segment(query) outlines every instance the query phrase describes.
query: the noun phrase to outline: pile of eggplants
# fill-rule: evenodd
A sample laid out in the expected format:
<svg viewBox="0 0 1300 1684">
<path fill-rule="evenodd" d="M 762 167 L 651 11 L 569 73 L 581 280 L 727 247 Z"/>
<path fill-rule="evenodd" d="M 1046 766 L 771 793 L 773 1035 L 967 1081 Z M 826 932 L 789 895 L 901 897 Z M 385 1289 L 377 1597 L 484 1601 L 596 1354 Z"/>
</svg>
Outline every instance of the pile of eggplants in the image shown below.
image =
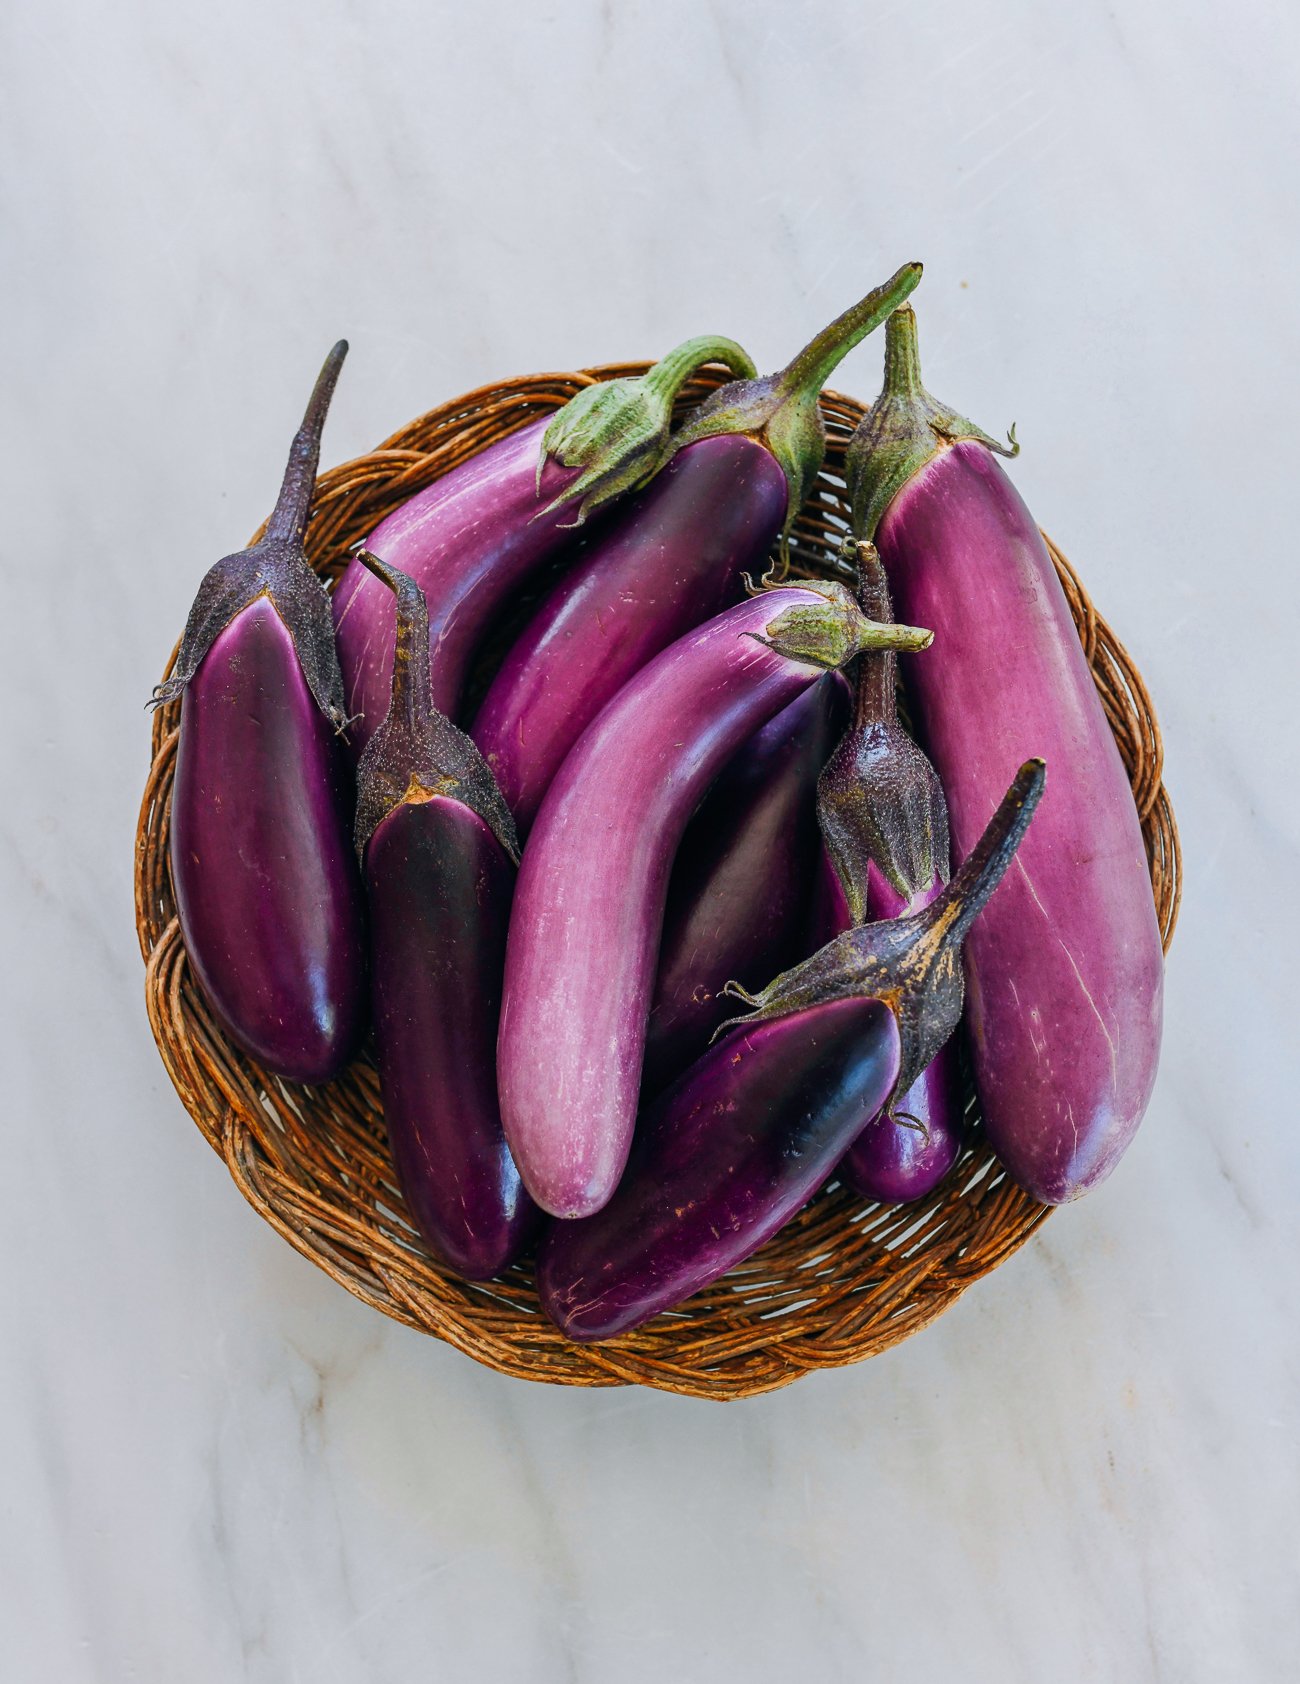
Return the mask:
<svg viewBox="0 0 1300 1684">
<path fill-rule="evenodd" d="M 761 379 L 741 346 L 719 336 L 688 340 L 641 377 L 598 383 L 455 468 L 393 510 L 356 549 L 331 593 L 303 550 L 324 422 L 347 346 L 336 345 L 318 378 L 264 533 L 204 577 L 159 701 L 181 702 L 170 832 L 172 888 L 193 977 L 223 1032 L 273 1080 L 325 1084 L 370 1045 L 378 1068 L 394 1171 L 413 1225 L 433 1253 L 467 1279 L 491 1279 L 534 1248 L 541 1306 L 569 1339 L 609 1339 L 670 1309 L 750 1256 L 832 1179 L 882 1204 L 930 1198 L 964 1150 L 968 1068 L 988 1138 L 1015 1181 L 1043 1202 L 1071 1200 L 1109 1172 L 1136 1130 L 1155 1078 L 1163 960 L 1139 824 L 1122 764 L 1041 535 L 995 458 L 1014 453 L 932 398 L 920 382 L 910 263 L 834 321 L 778 373 Z M 825 459 L 819 393 L 845 353 L 884 324 L 885 387 L 847 449 L 852 526 L 829 579 L 793 575 L 792 527 Z M 683 415 L 682 387 L 708 364 L 732 378 Z"/>
</svg>

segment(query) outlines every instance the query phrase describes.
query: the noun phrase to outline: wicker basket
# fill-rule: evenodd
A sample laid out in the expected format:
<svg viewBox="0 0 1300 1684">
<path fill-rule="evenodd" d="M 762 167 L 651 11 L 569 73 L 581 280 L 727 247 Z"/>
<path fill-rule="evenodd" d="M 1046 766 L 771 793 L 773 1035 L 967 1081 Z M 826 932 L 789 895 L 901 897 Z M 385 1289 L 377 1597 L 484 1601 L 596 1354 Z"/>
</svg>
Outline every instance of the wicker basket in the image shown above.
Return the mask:
<svg viewBox="0 0 1300 1684">
<path fill-rule="evenodd" d="M 154 716 L 152 761 L 137 837 L 136 908 L 150 1022 L 167 1070 L 184 1104 L 250 1204 L 298 1250 L 363 1301 L 509 1375 L 565 1385 L 602 1386 L 636 1383 L 704 1398 L 734 1399 L 781 1387 L 812 1369 L 850 1364 L 888 1348 L 936 1318 L 969 1286 L 1016 1250 L 1050 1212 L 1012 1184 L 982 1139 L 971 1094 L 972 1142 L 942 1186 L 928 1200 L 902 1208 L 865 1204 L 839 1185 L 823 1192 L 759 1254 L 689 1302 L 633 1333 L 594 1347 L 570 1344 L 540 1314 L 529 1261 L 488 1284 L 467 1284 L 432 1258 L 415 1233 L 393 1179 L 373 1061 L 365 1054 L 334 1085 L 308 1090 L 269 1076 L 228 1043 L 212 1019 L 185 960 L 169 875 L 168 834 L 179 703 Z M 399 503 L 491 443 L 557 407 L 589 382 L 645 369 L 638 363 L 515 380 L 482 388 L 426 414 L 368 455 L 328 471 L 319 481 L 306 545 L 313 564 L 327 579 L 338 575 L 348 548 Z M 1150 859 L 1155 903 L 1166 948 L 1175 926 L 1180 883 L 1177 831 L 1161 778 L 1161 742 L 1149 698 L 1138 673 L 1059 552 L 1049 545 L 1132 784 Z M 844 446 L 863 409 L 847 397 L 827 393 L 822 402 L 830 439 L 826 466 L 798 522 L 792 554 L 796 573 L 827 572 L 846 523 L 841 474 Z M 683 405 L 695 402 L 722 377 L 706 371 L 683 393 Z"/>
</svg>

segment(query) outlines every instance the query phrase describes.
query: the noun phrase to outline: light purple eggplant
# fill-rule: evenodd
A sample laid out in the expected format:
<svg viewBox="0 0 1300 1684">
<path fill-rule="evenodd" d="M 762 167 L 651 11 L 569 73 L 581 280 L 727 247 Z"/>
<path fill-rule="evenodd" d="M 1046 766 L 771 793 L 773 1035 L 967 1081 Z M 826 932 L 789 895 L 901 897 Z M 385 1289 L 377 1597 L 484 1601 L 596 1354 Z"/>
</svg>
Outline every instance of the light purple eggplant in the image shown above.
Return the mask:
<svg viewBox="0 0 1300 1684">
<path fill-rule="evenodd" d="M 1052 788 L 1006 885 L 967 946 L 968 1022 L 976 1082 L 990 1142 L 1019 1184 L 1044 1203 L 1059 1204 L 1083 1194 L 1112 1170 L 1139 1125 L 1154 1083 L 1161 1035 L 1163 959 L 1141 829 L 1124 768 L 1042 535 L 992 452 L 1012 453 L 931 397 L 921 384 L 914 315 L 904 308 L 887 325 L 885 389 L 853 439 L 847 460 L 856 532 L 878 545 L 899 614 L 932 626 L 944 658 L 906 673 L 918 728 L 946 792 L 955 850 L 968 848 L 1002 766 L 1033 752 L 1053 765 Z"/>
<path fill-rule="evenodd" d="M 898 720 L 896 655 L 891 650 L 862 654 L 855 666 L 855 718 L 819 780 L 818 815 L 844 914 L 835 933 L 867 920 L 878 921 L 918 912 L 937 898 L 948 878 L 949 834 L 945 799 L 932 765 Z M 907 1202 L 930 1194 L 957 1160 L 963 1136 L 963 1111 L 955 1036 L 940 1048 L 913 1085 L 884 1112 L 872 1118 L 841 1161 L 838 1174 L 863 1197 L 889 1203 Z M 871 619 L 888 624 L 894 616 L 884 572 L 873 544 L 849 546 L 859 571 L 858 603 Z"/>
<path fill-rule="evenodd" d="M 506 938 L 518 847 L 509 812 L 473 743 L 432 707 L 429 693 L 427 612 L 420 588 L 401 571 L 364 553 L 359 558 L 396 597 L 396 636 L 390 711 L 367 745 L 359 769 L 355 844 L 364 869 L 370 916 L 370 962 L 377 1057 L 390 1149 L 408 1207 L 429 1248 L 469 1279 L 488 1279 L 513 1262 L 540 1223 L 505 1143 L 496 1096 L 495 1047 Z"/>
<path fill-rule="evenodd" d="M 572 1218 L 595 1211 L 610 1197 L 625 1164 L 637 1107 L 646 1031 L 670 869 L 687 822 L 713 780 L 743 742 L 819 677 L 883 638 L 900 647 L 924 648 L 930 634 L 910 627 L 872 627 L 843 585 L 781 587 L 738 605 L 671 645 L 625 687 L 581 737 L 547 793 L 524 854 L 509 935 L 498 1056 L 499 1092 L 507 1137 L 529 1192 L 550 1214 Z"/>
<path fill-rule="evenodd" d="M 347 346 L 341 341 L 329 354 L 293 445 L 277 503 L 260 541 L 210 568 L 193 603 L 173 673 L 155 692 L 156 703 L 183 697 L 171 813 L 170 860 L 179 918 L 190 963 L 209 1004 L 231 1039 L 267 1069 L 293 1082 L 321 1083 L 339 1074 L 357 1047 L 365 1022 L 365 967 L 361 886 L 349 836 L 352 814 L 351 781 L 338 733 L 346 721 L 327 593 L 306 561 L 303 544 L 325 417 Z"/>
<path fill-rule="evenodd" d="M 722 990 L 730 980 L 754 983 L 785 969 L 806 954 L 810 909 L 821 845 L 815 809 L 817 778 L 848 716 L 846 686 L 840 674 L 829 674 L 801 694 L 749 740 L 727 764 L 685 831 L 670 877 L 653 998 L 648 1020 L 642 1095 L 652 1097 L 698 1057 L 727 1012 Z"/>
<path fill-rule="evenodd" d="M 973 853 L 934 903 L 915 915 L 853 928 L 750 1000 L 756 1010 L 733 1027 L 651 1109 L 641 1124 L 627 1173 L 606 1207 L 582 1221 L 552 1224 L 542 1241 L 537 1282 L 544 1311 L 571 1340 L 590 1341 L 615 1337 L 670 1309 L 748 1258 L 780 1229 L 826 1180 L 866 1116 L 889 1106 L 896 1091 L 908 1089 L 959 1019 L 962 1002 L 961 945 L 974 919 L 997 886 L 1032 814 L 1044 778 L 1041 762 L 1023 767 Z"/>
<path fill-rule="evenodd" d="M 740 595 L 741 574 L 760 571 L 778 534 L 787 531 L 825 456 L 825 435 L 817 396 L 838 363 L 912 291 L 920 277 L 920 265 L 909 265 L 838 318 L 783 370 L 767 379 L 734 382 L 713 395 L 686 424 L 667 469 L 594 538 L 577 565 L 556 584 L 510 652 L 483 702 L 471 733 L 497 777 L 523 835 L 527 834 L 548 785 L 588 724 L 647 660 Z"/>
<path fill-rule="evenodd" d="M 647 482 L 667 458 L 672 401 L 689 376 L 706 362 L 717 361 L 738 372 L 754 366 L 735 342 L 717 337 L 687 341 L 642 377 L 603 382 L 586 388 L 556 414 L 532 423 L 471 458 L 393 511 L 366 540 L 367 550 L 407 572 L 425 592 L 431 627 L 430 662 L 433 706 L 453 720 L 458 718 L 466 676 L 483 637 L 510 598 L 536 570 L 572 541 L 574 526 L 604 503 Z M 394 614 L 391 596 L 355 558 L 345 570 L 333 595 L 334 617 L 354 747 L 359 753 L 387 710 L 394 644 Z"/>
</svg>

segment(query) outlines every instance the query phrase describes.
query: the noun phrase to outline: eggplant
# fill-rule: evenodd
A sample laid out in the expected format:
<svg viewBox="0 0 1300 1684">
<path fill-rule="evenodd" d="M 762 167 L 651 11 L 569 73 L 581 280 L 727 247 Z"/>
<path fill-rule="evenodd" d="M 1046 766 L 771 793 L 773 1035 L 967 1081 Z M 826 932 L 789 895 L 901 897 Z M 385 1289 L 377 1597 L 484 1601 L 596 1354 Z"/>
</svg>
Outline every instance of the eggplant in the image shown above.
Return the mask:
<svg viewBox="0 0 1300 1684">
<path fill-rule="evenodd" d="M 543 1209 L 561 1218 L 587 1215 L 608 1200 L 624 1167 L 636 1112 L 647 1023 L 670 869 L 686 824 L 716 775 L 747 738 L 823 674 L 883 639 L 901 647 L 923 648 L 930 634 L 906 627 L 878 628 L 866 620 L 843 584 L 775 588 L 733 608 L 671 645 L 626 686 L 583 734 L 546 795 L 524 854 L 508 940 L 498 1056 L 498 1083 L 506 1135 L 527 1188 Z"/>
<path fill-rule="evenodd" d="M 847 714 L 844 680 L 830 673 L 802 693 L 742 746 L 720 775 L 684 833 L 669 883 L 653 998 L 649 1014 L 642 1085 L 642 1097 L 659 1092 L 702 1052 L 726 1012 L 722 988 L 731 979 L 753 982 L 781 971 L 812 950 L 805 946 L 820 846 L 815 804 L 818 777 Z"/>
<path fill-rule="evenodd" d="M 836 1174 L 864 1199 L 887 1204 L 908 1203 L 927 1196 L 939 1186 L 959 1158 L 965 1132 L 957 1031 L 938 1051 L 913 1084 L 867 1123 L 839 1162 Z M 901 897 L 884 876 L 877 878 L 872 867 L 871 920 L 889 920 L 922 911 L 942 894 L 942 883 L 935 877 L 926 891 Z"/>
<path fill-rule="evenodd" d="M 362 551 L 358 559 L 395 595 L 396 637 L 389 713 L 366 747 L 359 766 L 355 845 L 364 870 L 370 918 L 370 967 L 377 1061 L 390 1148 L 407 1206 L 429 1248 L 467 1279 L 488 1279 L 508 1266 L 532 1239 L 540 1215 L 524 1191 L 503 1135 L 496 1095 L 495 1046 L 505 945 L 518 853 L 512 818 L 487 767 L 469 739 L 434 709 L 430 698 L 427 607 L 419 587 L 398 569 Z"/>
<path fill-rule="evenodd" d="M 193 971 L 214 1014 L 232 1040 L 265 1068 L 293 1082 L 320 1083 L 337 1076 L 353 1055 L 365 1026 L 365 976 L 362 890 L 350 840 L 353 789 L 339 735 L 347 720 L 327 592 L 307 562 L 303 545 L 324 420 L 348 345 L 340 340 L 325 362 L 291 450 L 277 502 L 260 540 L 212 566 L 195 596 L 172 675 L 154 691 L 155 704 L 183 697 L 171 809 L 170 862 L 180 926 Z"/>
<path fill-rule="evenodd" d="M 822 773 L 818 788 L 818 818 L 843 905 L 843 928 L 920 911 L 938 897 L 949 876 L 949 832 L 945 797 L 932 765 L 898 720 L 898 656 L 886 650 L 862 654 L 855 666 L 855 719 Z M 963 1111 L 955 1036 L 947 1042 L 891 1109 L 872 1118 L 841 1161 L 838 1174 L 863 1197 L 889 1203 L 907 1202 L 930 1194 L 955 1163 L 962 1143 Z M 844 550 L 859 570 L 859 605 L 872 620 L 889 624 L 894 613 L 883 569 L 873 544 L 848 542 Z"/>
<path fill-rule="evenodd" d="M 1001 766 L 1028 753 L 1044 754 L 1054 766 L 1053 786 L 1011 876 L 968 946 L 969 1030 L 974 1072 L 989 1140 L 1015 1180 L 1039 1201 L 1058 1205 L 1081 1195 L 1111 1172 L 1141 1122 L 1156 1076 L 1162 1023 L 1163 957 L 1141 828 L 1126 774 L 1050 556 L 1033 519 L 994 455 L 1015 453 L 932 398 L 921 384 L 914 315 L 904 308 L 887 325 L 885 388 L 852 440 L 847 462 L 856 533 L 878 546 L 899 614 L 932 626 L 945 656 L 940 670 L 920 662 L 906 675 L 919 731 L 946 793 L 955 850 L 968 849 Z"/>
<path fill-rule="evenodd" d="M 754 367 L 742 349 L 730 340 L 716 337 L 687 341 L 641 377 L 597 383 L 578 393 L 564 408 L 519 430 L 463 463 L 397 508 L 366 539 L 366 550 L 405 570 L 425 591 L 431 626 L 430 662 L 433 706 L 457 720 L 467 673 L 484 633 L 517 587 L 572 539 L 572 528 L 608 501 L 647 482 L 666 460 L 673 399 L 690 375 L 710 360 L 747 373 Z M 394 644 L 394 610 L 391 596 L 355 558 L 345 570 L 333 595 L 333 610 L 348 707 L 355 719 L 349 737 L 359 754 L 388 708 Z"/>
<path fill-rule="evenodd" d="M 838 318 L 782 371 L 762 381 L 735 382 L 712 395 L 687 424 L 663 473 L 594 538 L 579 563 L 556 584 L 508 655 L 483 702 L 471 733 L 494 771 L 522 832 L 526 835 L 549 783 L 588 724 L 647 660 L 740 595 L 741 575 L 761 568 L 777 535 L 788 530 L 824 459 L 825 437 L 817 396 L 836 366 L 918 284 L 920 265 L 909 265 Z"/>
<path fill-rule="evenodd" d="M 568 1338 L 581 1342 L 612 1338 L 675 1306 L 749 1257 L 784 1225 L 824 1182 L 867 1116 L 891 1105 L 895 1092 L 908 1090 L 957 1023 L 962 1005 L 961 946 L 972 923 L 1001 880 L 1042 792 L 1043 766 L 1040 762 L 1024 765 L 975 849 L 934 903 L 913 915 L 853 928 L 754 997 L 737 990 L 756 1009 L 733 1026 L 652 1108 L 641 1123 L 629 1168 L 613 1198 L 596 1215 L 549 1227 L 538 1254 L 538 1286 L 543 1309 Z"/>
</svg>

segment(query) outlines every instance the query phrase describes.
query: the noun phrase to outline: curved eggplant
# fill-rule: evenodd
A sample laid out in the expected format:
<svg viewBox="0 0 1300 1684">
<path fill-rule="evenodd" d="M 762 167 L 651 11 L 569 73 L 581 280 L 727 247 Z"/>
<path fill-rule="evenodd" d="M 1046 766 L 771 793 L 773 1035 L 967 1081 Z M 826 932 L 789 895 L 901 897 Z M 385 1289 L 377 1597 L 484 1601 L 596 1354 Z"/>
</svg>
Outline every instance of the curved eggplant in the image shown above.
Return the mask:
<svg viewBox="0 0 1300 1684">
<path fill-rule="evenodd" d="M 491 1278 L 516 1258 L 537 1229 L 539 1214 L 523 1189 L 503 1134 L 496 1095 L 495 1045 L 507 927 L 515 876 L 516 840 L 508 811 L 474 745 L 433 709 L 429 696 L 427 614 L 419 587 L 398 570 L 364 553 L 361 559 L 396 596 L 397 630 L 390 711 L 366 748 L 359 771 L 356 847 L 364 869 L 370 913 L 372 986 L 377 1058 L 390 1147 L 407 1206 L 429 1247 L 468 1279 Z"/>
<path fill-rule="evenodd" d="M 722 991 L 729 980 L 753 981 L 785 969 L 805 953 L 812 891 L 820 847 L 815 804 L 817 779 L 846 714 L 844 680 L 831 674 L 802 693 L 741 748 L 720 775 L 685 831 L 670 877 L 652 1006 L 649 1011 L 642 1094 L 654 1096 L 701 1053 L 726 1012 Z"/>
<path fill-rule="evenodd" d="M 948 878 L 949 838 L 946 803 L 933 767 L 898 721 L 896 656 L 891 650 L 861 655 L 857 663 L 854 721 L 819 780 L 818 815 L 845 914 L 835 933 L 867 920 L 879 921 L 918 912 L 938 897 Z M 890 1203 L 907 1202 L 930 1194 L 958 1158 L 964 1130 L 956 1038 L 944 1045 L 914 1083 L 887 1112 L 872 1118 L 840 1163 L 839 1174 L 864 1197 Z M 872 544 L 846 545 L 859 569 L 858 603 L 872 619 L 888 624 L 894 616 L 884 571 Z"/>
<path fill-rule="evenodd" d="M 837 365 L 918 284 L 920 266 L 909 265 L 838 318 L 776 376 L 727 385 L 703 404 L 675 442 L 673 459 L 651 487 L 599 534 L 574 569 L 557 583 L 503 663 L 473 726 L 473 736 L 492 768 L 525 835 L 548 786 L 587 725 L 649 659 L 738 596 L 742 574 L 758 571 L 779 532 L 787 531 L 824 458 L 825 436 L 817 395 Z"/>
<path fill-rule="evenodd" d="M 553 1224 L 542 1239 L 537 1279 L 543 1309 L 570 1339 L 600 1340 L 628 1331 L 676 1304 L 754 1254 L 825 1181 L 866 1116 L 889 1105 L 896 1090 L 908 1088 L 955 1026 L 962 1006 L 961 946 L 968 929 L 1002 877 L 1042 791 L 1043 767 L 1038 763 L 1023 767 L 971 856 L 934 904 L 913 916 L 854 928 L 750 1000 L 756 1011 L 740 1021 L 662 1097 L 643 1120 L 627 1173 L 609 1204 L 583 1221 Z"/>
<path fill-rule="evenodd" d="M 202 990 L 230 1037 L 263 1066 L 292 1082 L 319 1083 L 336 1076 L 352 1056 L 364 1027 L 364 946 L 361 887 L 349 839 L 352 792 L 338 733 L 346 721 L 326 591 L 305 560 L 303 542 L 325 416 L 347 346 L 341 341 L 328 357 L 293 445 L 277 504 L 262 538 L 247 550 L 224 558 L 207 573 L 192 607 L 173 674 L 155 693 L 156 702 L 183 696 L 171 814 L 171 873 L 186 950 Z"/>
<path fill-rule="evenodd" d="M 647 1022 L 670 869 L 686 823 L 713 779 L 742 742 L 817 678 L 882 639 L 917 649 L 930 641 L 926 631 L 871 626 L 842 585 L 773 589 L 728 611 L 658 655 L 605 709 L 572 751 L 544 800 L 522 863 L 508 942 L 497 1077 L 507 1137 L 529 1192 L 549 1213 L 570 1218 L 595 1211 L 610 1197 L 626 1161 L 636 1110 Z"/>
<path fill-rule="evenodd" d="M 933 399 L 921 385 L 914 315 L 905 308 L 888 322 L 885 390 L 851 442 L 848 465 L 857 532 L 876 541 L 899 612 L 933 627 L 945 654 L 940 672 L 921 662 L 907 676 L 918 725 L 946 793 L 955 849 L 968 848 L 1001 766 L 1029 751 L 1045 755 L 1054 767 L 1052 790 L 997 902 L 975 930 L 968 949 L 969 1027 L 975 1077 L 990 1141 L 1019 1185 L 1044 1202 L 1058 1205 L 1083 1193 L 1108 1175 L 1136 1131 L 1154 1085 L 1161 1035 L 1163 959 L 1143 840 L 1130 786 L 1050 557 L 1034 520 L 991 452 L 1004 448 Z"/>
<path fill-rule="evenodd" d="M 895 1086 L 900 1060 L 899 1030 L 889 1009 L 876 1000 L 847 999 L 810 1007 L 795 1017 L 733 1033 L 706 1052 L 643 1119 L 626 1174 L 607 1206 L 585 1220 L 556 1223 L 547 1231 L 538 1260 L 538 1289 L 544 1311 L 569 1339 L 580 1342 L 613 1338 L 679 1303 L 750 1256 L 792 1218 L 826 1179 L 867 1109 L 878 1110 Z"/>
<path fill-rule="evenodd" d="M 602 382 L 585 389 L 555 415 L 538 420 L 461 464 L 389 515 L 366 540 L 368 550 L 408 573 L 425 593 L 431 625 L 430 663 L 433 705 L 450 718 L 457 718 L 469 665 L 487 628 L 517 588 L 571 539 L 573 526 L 609 499 L 646 482 L 665 461 L 673 398 L 692 372 L 711 360 L 739 369 L 753 368 L 744 352 L 729 339 L 710 338 L 687 341 L 641 378 Z M 355 558 L 345 570 L 333 595 L 334 618 L 348 707 L 354 718 L 350 737 L 359 753 L 385 715 L 389 699 L 395 624 L 392 597 Z"/>
</svg>

